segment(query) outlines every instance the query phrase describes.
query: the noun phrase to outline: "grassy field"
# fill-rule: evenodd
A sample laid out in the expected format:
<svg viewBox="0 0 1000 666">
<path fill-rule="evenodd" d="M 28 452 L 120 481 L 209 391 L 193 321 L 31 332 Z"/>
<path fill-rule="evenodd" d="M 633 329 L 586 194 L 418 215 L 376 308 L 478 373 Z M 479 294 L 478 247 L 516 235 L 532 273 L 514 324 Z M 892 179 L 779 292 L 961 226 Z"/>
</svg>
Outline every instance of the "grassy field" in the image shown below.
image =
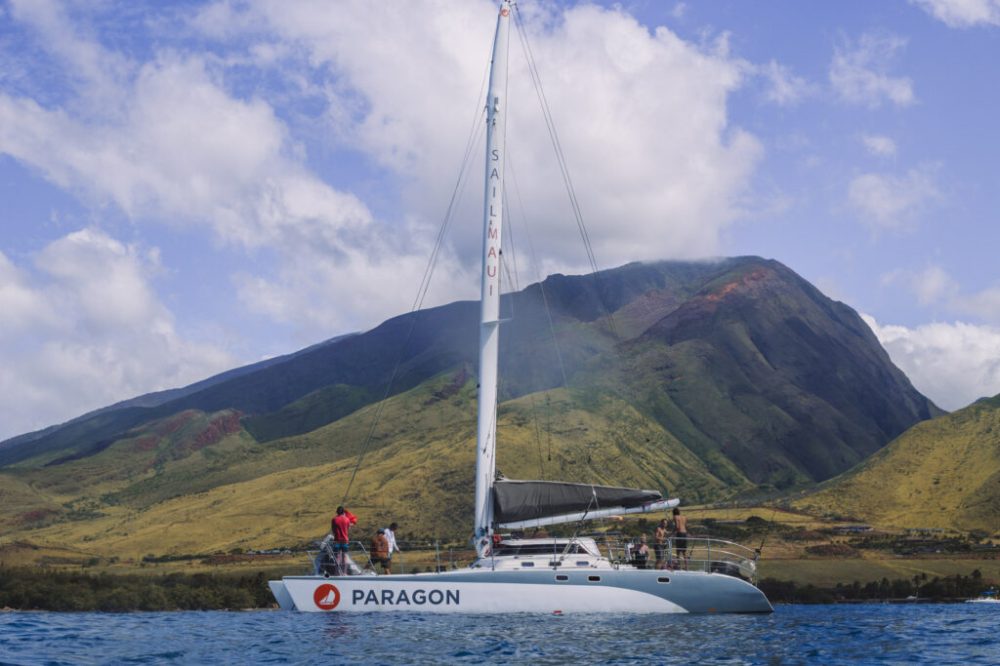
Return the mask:
<svg viewBox="0 0 1000 666">
<path fill-rule="evenodd" d="M 810 584 L 820 587 L 832 587 L 838 583 L 849 584 L 856 581 L 863 583 L 883 579 L 911 579 L 916 575 L 926 574 L 929 578 L 959 575 L 970 576 L 974 570 L 979 570 L 985 580 L 1000 581 L 1000 560 L 968 559 L 907 559 L 903 558 L 846 560 L 840 559 L 779 559 L 769 560 L 765 557 L 759 565 L 760 577 L 791 581 L 800 584 Z"/>
</svg>

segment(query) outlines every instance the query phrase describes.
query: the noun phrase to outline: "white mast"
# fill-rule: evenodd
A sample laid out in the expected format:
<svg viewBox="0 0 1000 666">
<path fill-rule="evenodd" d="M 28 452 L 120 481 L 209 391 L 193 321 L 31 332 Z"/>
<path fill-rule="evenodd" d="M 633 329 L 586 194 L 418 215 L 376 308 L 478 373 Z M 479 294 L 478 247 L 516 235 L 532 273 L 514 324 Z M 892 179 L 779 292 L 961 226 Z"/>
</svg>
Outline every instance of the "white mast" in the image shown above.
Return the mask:
<svg viewBox="0 0 1000 666">
<path fill-rule="evenodd" d="M 502 234 L 507 82 L 507 61 L 511 0 L 502 0 L 498 16 L 487 100 L 487 129 L 482 283 L 481 288 L 481 318 L 475 498 L 475 540 L 478 553 L 482 556 L 491 539 L 493 516 L 492 490 L 495 475 L 496 416 L 497 412 L 501 240 Z"/>
</svg>

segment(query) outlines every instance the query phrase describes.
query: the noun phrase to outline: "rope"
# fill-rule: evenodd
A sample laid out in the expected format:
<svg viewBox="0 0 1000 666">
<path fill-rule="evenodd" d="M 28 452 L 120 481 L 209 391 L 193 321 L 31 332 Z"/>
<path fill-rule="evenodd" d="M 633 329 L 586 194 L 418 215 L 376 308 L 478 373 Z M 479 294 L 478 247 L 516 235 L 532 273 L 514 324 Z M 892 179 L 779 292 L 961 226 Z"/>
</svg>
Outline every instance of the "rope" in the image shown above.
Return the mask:
<svg viewBox="0 0 1000 666">
<path fill-rule="evenodd" d="M 526 58 L 530 75 L 539 101 L 549 136 L 553 146 L 559 168 L 569 199 L 572 211 L 585 248 L 589 265 L 594 279 L 598 299 L 607 315 L 609 328 L 616 341 L 620 340 L 614 318 L 604 300 L 600 281 L 598 264 L 570 174 L 564 153 L 541 80 L 540 75 L 517 4 L 514 3 L 514 14 L 516 30 Z"/>
<path fill-rule="evenodd" d="M 479 118 L 485 114 L 485 107 L 479 107 L 479 101 L 483 99 L 489 70 L 489 58 L 487 61 L 480 91 L 464 151 L 458 176 L 436 237 L 435 242 L 410 311 L 411 316 L 408 329 L 381 399 L 376 404 L 373 416 L 340 504 L 346 504 L 358 472 L 369 449 L 379 422 L 402 363 L 404 352 L 412 337 L 436 266 L 447 230 L 454 218 L 457 204 L 466 185 L 473 151 L 478 144 L 480 135 L 485 131 L 485 123 L 479 122 Z"/>
</svg>

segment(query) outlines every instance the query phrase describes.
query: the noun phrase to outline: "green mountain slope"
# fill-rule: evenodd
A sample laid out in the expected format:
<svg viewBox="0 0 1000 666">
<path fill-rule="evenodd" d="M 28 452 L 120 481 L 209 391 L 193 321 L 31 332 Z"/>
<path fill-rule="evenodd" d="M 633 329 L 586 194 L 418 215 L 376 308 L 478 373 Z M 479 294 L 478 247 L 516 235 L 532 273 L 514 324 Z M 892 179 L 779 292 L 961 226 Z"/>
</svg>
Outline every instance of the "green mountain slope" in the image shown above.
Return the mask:
<svg viewBox="0 0 1000 666">
<path fill-rule="evenodd" d="M 991 399 L 981 400 L 957 412 L 918 424 L 853 470 L 824 484 L 821 490 L 798 501 L 798 506 L 812 512 L 852 516 L 881 525 L 908 528 L 982 530 L 992 534 L 1000 530 L 1000 395 Z"/>
<path fill-rule="evenodd" d="M 4 531 L 13 538 L 64 545 L 88 554 L 139 557 L 147 553 L 174 554 L 206 553 L 238 547 L 280 547 L 308 542 L 325 529 L 331 509 L 342 501 L 375 407 L 368 407 L 309 434 L 258 445 L 243 431 L 227 432 L 233 413 L 210 415 L 192 412 L 155 424 L 163 436 L 155 441 L 146 435 L 123 439 L 97 454 L 46 468 L 21 467 L 0 472 L 0 494 L 17 500 L 17 512 L 5 517 Z M 558 388 L 505 403 L 499 413 L 500 439 L 498 467 L 513 478 L 549 478 L 667 488 L 686 496 L 722 491 L 727 485 L 712 475 L 701 462 L 660 426 L 616 399 Z M 373 439 L 352 487 L 349 504 L 369 527 L 393 519 L 407 524 L 409 534 L 462 538 L 470 523 L 474 464 L 474 383 L 460 372 L 436 377 L 422 386 L 392 398 L 383 406 L 385 428 Z M 170 437 L 185 430 L 207 443 L 199 449 L 184 446 Z M 547 406 L 547 421 L 539 428 L 534 414 Z M 111 472 L 107 455 L 115 459 L 117 472 Z"/>
<path fill-rule="evenodd" d="M 716 499 L 768 485 L 782 487 L 824 480 L 849 468 L 913 424 L 941 412 L 907 382 L 854 311 L 825 297 L 783 265 L 752 256 L 719 261 L 632 264 L 592 276 L 555 276 L 504 298 L 502 309 L 500 424 L 498 465 L 509 477 L 560 479 L 658 488 L 692 501 Z M 431 534 L 463 533 L 471 510 L 478 304 L 461 302 L 389 320 L 378 327 L 178 390 L 135 399 L 0 445 L 0 492 L 12 500 L 0 509 L 0 526 L 26 538 L 67 538 L 89 548 L 119 546 L 181 552 L 199 538 L 228 547 L 254 542 L 285 546 L 323 529 L 316 521 L 342 500 L 363 448 L 365 453 L 347 500 L 377 518 L 394 516 L 419 522 Z M 177 526 L 178 541 L 167 537 L 164 521 Z M 373 413 L 383 412 L 377 427 L 371 431 Z"/>
<path fill-rule="evenodd" d="M 799 482 L 821 481 L 855 465 L 916 422 L 942 413 L 917 391 L 890 360 L 867 326 L 851 308 L 830 300 L 778 262 L 757 262 L 739 267 L 719 277 L 650 328 L 631 347 L 636 363 L 664 413 L 660 420 L 672 431 L 689 433 L 685 439 L 705 456 L 726 458 L 754 482 L 785 486 Z"/>
</svg>

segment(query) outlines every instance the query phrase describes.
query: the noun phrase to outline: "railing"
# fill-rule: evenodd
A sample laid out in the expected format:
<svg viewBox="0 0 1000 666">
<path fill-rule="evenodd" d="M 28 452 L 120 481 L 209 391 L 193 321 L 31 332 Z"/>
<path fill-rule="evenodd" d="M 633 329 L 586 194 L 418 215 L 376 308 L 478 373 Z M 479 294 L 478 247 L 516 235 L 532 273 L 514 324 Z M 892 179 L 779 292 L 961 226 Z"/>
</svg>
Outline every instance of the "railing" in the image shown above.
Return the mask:
<svg viewBox="0 0 1000 666">
<path fill-rule="evenodd" d="M 677 537 L 669 537 L 659 552 L 657 544 L 648 544 L 648 557 L 644 560 L 635 556 L 640 542 L 616 536 L 589 535 L 581 538 L 594 539 L 602 553 L 613 566 L 635 566 L 652 569 L 700 571 L 736 576 L 757 584 L 757 563 L 759 552 L 735 542 L 699 536 L 687 536 L 684 548 Z M 442 571 L 467 566 L 474 557 L 474 552 L 468 548 L 442 547 L 440 542 L 401 542 L 402 551 L 392 554 L 392 572 L 398 574 L 426 571 Z M 370 575 L 378 573 L 364 544 L 360 541 L 350 541 L 348 550 L 350 574 Z M 328 550 L 325 554 L 320 550 L 308 551 L 317 575 L 335 575 L 334 554 Z M 567 537 L 553 538 L 553 558 L 562 557 Z"/>
<path fill-rule="evenodd" d="M 667 570 L 678 570 L 701 571 L 731 575 L 746 579 L 756 585 L 757 581 L 757 563 L 759 551 L 731 541 L 698 536 L 669 537 L 663 545 L 649 543 L 647 558 L 636 557 L 639 542 L 611 537 L 595 539 L 607 554 L 609 560 L 614 564 L 638 566 L 642 568 L 659 568 Z"/>
<path fill-rule="evenodd" d="M 440 542 L 400 542 L 401 551 L 392 553 L 391 567 L 393 574 L 411 573 L 436 570 L 440 571 L 467 566 L 474 556 L 474 551 L 468 548 L 441 547 Z M 363 542 L 355 540 L 348 543 L 348 558 L 345 564 L 348 570 L 346 575 L 370 575 L 381 572 L 379 567 L 372 561 L 370 553 Z M 312 563 L 314 575 L 338 575 L 336 556 L 331 547 L 324 548 L 322 542 L 316 542 L 317 548 L 306 551 Z"/>
</svg>

